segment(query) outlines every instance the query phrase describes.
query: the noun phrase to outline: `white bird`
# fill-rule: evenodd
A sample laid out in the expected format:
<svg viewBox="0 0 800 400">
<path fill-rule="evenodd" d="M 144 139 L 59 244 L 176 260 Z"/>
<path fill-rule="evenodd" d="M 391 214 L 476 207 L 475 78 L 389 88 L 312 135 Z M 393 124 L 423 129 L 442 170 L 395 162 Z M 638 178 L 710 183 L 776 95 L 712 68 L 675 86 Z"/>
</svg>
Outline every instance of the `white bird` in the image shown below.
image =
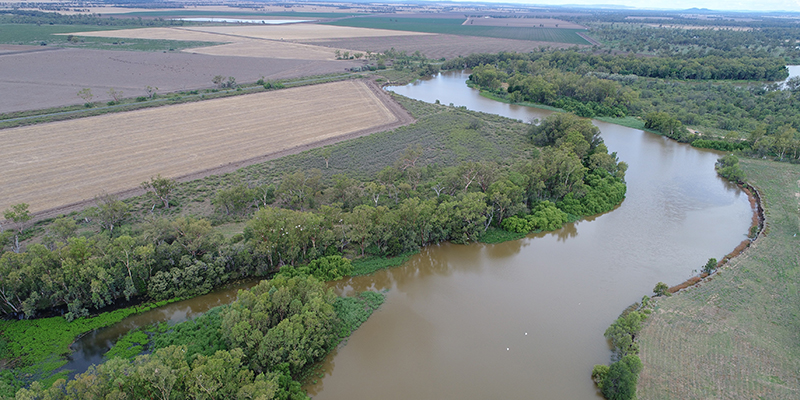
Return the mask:
<svg viewBox="0 0 800 400">
<path fill-rule="evenodd" d="M 528 333 L 526 331 L 525 333 L 526 337 Z"/>
<path fill-rule="evenodd" d="M 507 351 L 509 351 L 509 348 L 507 348 Z"/>
</svg>

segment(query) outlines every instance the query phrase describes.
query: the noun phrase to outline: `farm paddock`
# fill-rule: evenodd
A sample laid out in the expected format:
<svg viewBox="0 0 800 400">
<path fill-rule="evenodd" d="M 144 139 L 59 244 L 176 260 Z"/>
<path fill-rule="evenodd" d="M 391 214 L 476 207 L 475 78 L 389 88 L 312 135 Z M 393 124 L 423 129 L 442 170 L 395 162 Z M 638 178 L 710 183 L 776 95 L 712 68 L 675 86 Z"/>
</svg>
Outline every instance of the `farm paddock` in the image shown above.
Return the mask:
<svg viewBox="0 0 800 400">
<path fill-rule="evenodd" d="M 128 112 L 4 130 L 0 130 L 0 167 L 4 172 L 0 177 L 0 210 L 21 202 L 29 203 L 31 211 L 42 216 L 53 215 L 91 204 L 95 196 L 104 192 L 125 195 L 137 194 L 140 183 L 156 175 L 180 179 L 194 179 L 202 176 L 227 172 L 255 163 L 325 144 L 389 129 L 412 122 L 412 118 L 385 93 L 372 83 L 361 81 L 344 81 Z"/>
</svg>

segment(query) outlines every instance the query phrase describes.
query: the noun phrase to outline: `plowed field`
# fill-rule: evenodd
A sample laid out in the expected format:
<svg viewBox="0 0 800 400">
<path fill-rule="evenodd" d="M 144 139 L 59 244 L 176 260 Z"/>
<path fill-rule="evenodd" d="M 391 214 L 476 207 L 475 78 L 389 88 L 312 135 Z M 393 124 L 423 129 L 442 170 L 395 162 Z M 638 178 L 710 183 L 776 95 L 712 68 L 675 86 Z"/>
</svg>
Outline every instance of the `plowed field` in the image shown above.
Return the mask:
<svg viewBox="0 0 800 400">
<path fill-rule="evenodd" d="M 409 122 L 411 118 L 380 89 L 362 81 L 345 81 L 136 111 L 5 130 L 0 131 L 0 189 L 0 211 L 20 202 L 29 203 L 31 211 L 38 212 L 89 201 L 102 192 L 119 193 L 137 188 L 140 183 L 157 174 L 177 178 L 223 172 L 276 156 L 298 151 L 309 147 L 390 128 Z"/>
</svg>

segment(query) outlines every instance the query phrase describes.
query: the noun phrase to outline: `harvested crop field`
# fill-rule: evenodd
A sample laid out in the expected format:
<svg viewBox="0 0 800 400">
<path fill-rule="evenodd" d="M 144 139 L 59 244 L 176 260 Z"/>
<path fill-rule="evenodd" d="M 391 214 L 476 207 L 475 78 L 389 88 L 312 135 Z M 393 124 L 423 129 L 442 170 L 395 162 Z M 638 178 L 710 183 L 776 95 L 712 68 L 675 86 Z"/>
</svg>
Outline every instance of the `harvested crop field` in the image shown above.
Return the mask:
<svg viewBox="0 0 800 400">
<path fill-rule="evenodd" d="M 393 30 L 313 24 L 292 24 L 290 25 L 255 26 L 233 26 L 199 27 L 185 28 L 193 31 L 252 38 L 263 39 L 297 41 L 316 39 L 349 38 L 400 36 L 408 36 L 409 32 L 400 32 Z M 425 36 L 430 34 L 419 32 L 410 34 Z"/>
<path fill-rule="evenodd" d="M 262 39 L 280 41 L 299 41 L 317 39 L 397 36 L 411 35 L 407 32 L 401 32 L 390 30 L 344 27 L 313 24 L 289 24 L 291 25 L 244 26 L 240 25 L 173 28 L 154 28 L 115 30 L 75 33 L 76 36 L 90 36 L 147 39 L 157 39 L 226 42 L 233 42 L 243 38 L 248 39 Z M 425 33 L 411 33 L 418 35 L 430 35 Z"/>
<path fill-rule="evenodd" d="M 299 25 L 202 27 L 184 28 L 151 28 L 116 30 L 93 32 L 78 32 L 75 36 L 109 37 L 127 39 L 152 39 L 190 41 L 222 42 L 227 44 L 199 47 L 183 50 L 188 53 L 221 56 L 251 57 L 279 59 L 324 60 L 334 61 L 336 50 L 354 52 L 361 50 L 357 48 L 345 48 L 326 45 L 301 44 L 296 41 L 315 39 L 366 37 L 389 37 L 407 34 L 394 31 L 303 24 Z M 419 34 L 425 36 L 429 34 Z"/>
<path fill-rule="evenodd" d="M 525 27 L 530 28 L 534 27 L 549 28 L 576 29 L 585 29 L 587 27 L 568 21 L 550 18 L 468 18 L 463 25 L 486 26 Z"/>
<path fill-rule="evenodd" d="M 558 43 L 483 37 L 472 37 L 466 38 L 462 36 L 438 34 L 423 36 L 414 35 L 402 36 L 361 38 L 312 40 L 302 41 L 302 43 L 339 48 L 357 49 L 364 51 L 382 52 L 392 48 L 399 51 L 405 51 L 410 54 L 417 51 L 429 58 L 438 59 L 442 57 L 449 59 L 474 53 L 496 53 L 502 51 L 525 53 L 538 50 L 543 47 L 558 48 L 569 48 L 575 45 Z"/>
<path fill-rule="evenodd" d="M 0 92 L 14 95 L 0 96 L 0 113 L 62 106 L 83 103 L 76 93 L 84 88 L 90 88 L 96 101 L 107 101 L 111 99 L 108 93 L 109 89 L 121 90 L 125 97 L 144 96 L 146 86 L 158 87 L 160 93 L 210 87 L 215 75 L 232 76 L 239 82 L 254 82 L 262 77 L 271 80 L 334 73 L 361 64 L 349 61 L 274 59 L 218 56 L 172 52 L 165 53 L 87 50 L 83 49 L 60 49 L 60 50 L 0 55 Z"/>
<path fill-rule="evenodd" d="M 229 44 L 195 48 L 182 50 L 189 53 L 222 56 L 251 57 L 278 59 L 309 60 L 323 60 L 332 61 L 336 60 L 335 52 L 336 50 L 353 52 L 354 50 L 339 48 L 330 48 L 313 45 L 267 40 L 241 39 Z"/>
<path fill-rule="evenodd" d="M 38 213 L 48 210 L 52 213 L 66 211 L 63 207 L 89 201 L 102 192 L 119 193 L 136 189 L 140 183 L 157 174 L 175 178 L 191 178 L 234 170 L 246 165 L 320 145 L 395 127 L 411 122 L 411 117 L 376 85 L 362 81 L 344 81 L 205 101 L 5 130 L 0 131 L 0 167 L 4 173 L 0 175 L 0 210 L 21 202 L 29 203 L 31 211 Z"/>
<path fill-rule="evenodd" d="M 757 187 L 764 202 L 766 221 L 765 232 L 748 248 L 705 282 L 670 297 L 659 299 L 654 312 L 645 322 L 638 338 L 644 367 L 639 379 L 638 398 L 643 400 L 668 399 L 800 399 L 800 293 L 798 281 L 800 274 L 800 258 L 797 250 L 800 227 L 800 180 L 800 166 L 762 160 L 742 159 L 740 162 L 749 182 Z"/>
</svg>

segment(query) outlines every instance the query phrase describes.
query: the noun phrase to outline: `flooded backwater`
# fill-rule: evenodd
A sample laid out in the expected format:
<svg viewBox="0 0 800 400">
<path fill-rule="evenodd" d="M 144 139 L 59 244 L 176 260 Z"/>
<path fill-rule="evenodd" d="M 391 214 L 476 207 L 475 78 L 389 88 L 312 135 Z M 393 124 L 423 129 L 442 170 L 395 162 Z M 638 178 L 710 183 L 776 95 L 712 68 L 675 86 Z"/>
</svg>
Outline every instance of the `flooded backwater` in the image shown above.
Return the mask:
<svg viewBox="0 0 800 400">
<path fill-rule="evenodd" d="M 329 355 L 321 365 L 325 375 L 310 381 L 305 388 L 314 399 L 567 399 L 600 399 L 589 377 L 593 364 L 608 363 L 611 354 L 603 333 L 624 308 L 650 293 L 659 280 L 674 285 L 686 280 L 711 257 L 721 259 L 745 238 L 753 213 L 746 194 L 716 176 L 713 166 L 720 153 L 692 148 L 643 131 L 595 121 L 608 148 L 629 164 L 627 199 L 614 211 L 570 224 L 555 232 L 533 235 L 521 240 L 494 245 L 475 244 L 467 245 L 442 244 L 424 249 L 401 267 L 331 283 L 343 296 L 365 290 L 386 291 L 387 302 L 338 349 Z M 526 121 L 547 116 L 549 112 L 532 108 L 513 106 L 486 99 L 465 85 L 466 73 L 450 73 L 389 90 L 419 100 L 449 104 Z M 97 363 L 113 341 L 129 329 L 163 320 L 178 321 L 232 300 L 238 287 L 133 317 L 113 327 L 90 334 L 74 345 L 73 366 Z"/>
</svg>

